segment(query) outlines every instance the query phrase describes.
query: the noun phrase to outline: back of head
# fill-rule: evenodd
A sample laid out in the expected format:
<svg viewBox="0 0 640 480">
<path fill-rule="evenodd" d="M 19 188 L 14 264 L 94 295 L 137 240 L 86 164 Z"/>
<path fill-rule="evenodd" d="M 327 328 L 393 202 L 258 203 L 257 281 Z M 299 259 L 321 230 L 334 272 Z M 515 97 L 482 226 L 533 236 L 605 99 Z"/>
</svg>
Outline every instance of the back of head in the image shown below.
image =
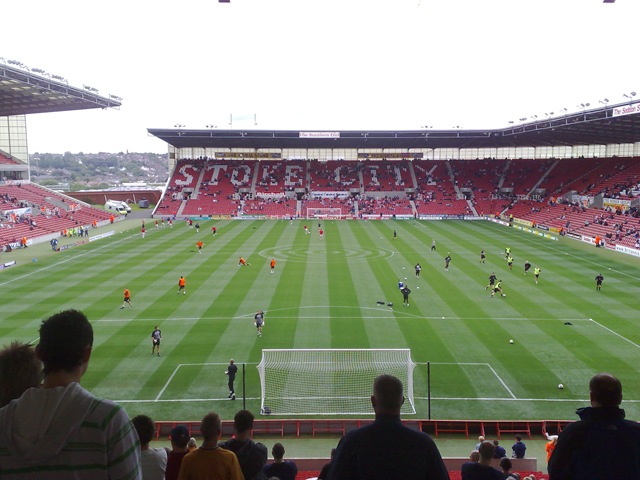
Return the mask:
<svg viewBox="0 0 640 480">
<path fill-rule="evenodd" d="M 14 399 L 18 398 L 29 388 L 39 386 L 42 380 L 42 365 L 40 361 L 37 357 L 32 345 L 14 341 L 7 347 L 0 351 L 0 408 L 4 406 Z"/>
<path fill-rule="evenodd" d="M 43 321 L 40 328 L 40 339 L 37 348 L 38 356 L 43 362 L 45 375 L 62 370 L 69 372 L 82 365 L 85 354 L 87 348 L 91 348 L 93 344 L 93 329 L 87 318 L 82 312 L 75 310 L 67 310 L 56 314 Z"/>
<path fill-rule="evenodd" d="M 234 427 L 237 433 L 243 433 L 247 432 L 253 428 L 254 419 L 254 415 L 250 411 L 246 410 L 239 410 L 234 417 Z"/>
<path fill-rule="evenodd" d="M 481 461 L 491 461 L 495 452 L 495 445 L 490 441 L 483 441 L 479 447 L 479 453 Z"/>
<path fill-rule="evenodd" d="M 188 429 L 182 425 L 178 425 L 172 429 L 170 433 L 170 437 L 171 443 L 174 448 L 185 449 L 190 441 L 190 437 Z"/>
<path fill-rule="evenodd" d="M 594 376 L 590 381 L 589 385 L 591 401 L 592 406 L 597 407 L 617 407 L 622 402 L 622 388 L 620 380 L 608 373 L 601 373 Z"/>
<path fill-rule="evenodd" d="M 282 459 L 284 456 L 285 451 L 284 446 L 280 443 L 275 443 L 272 449 L 272 454 L 275 460 L 276 459 Z"/>
<path fill-rule="evenodd" d="M 156 432 L 155 425 L 152 419 L 146 415 L 138 415 L 131 420 L 137 433 L 140 440 L 141 445 L 145 446 L 149 444 L 153 438 Z"/>
<path fill-rule="evenodd" d="M 204 416 L 201 422 L 200 429 L 204 440 L 210 442 L 215 441 L 219 438 L 221 430 L 221 420 L 218 414 L 214 412 L 211 412 Z"/>
<path fill-rule="evenodd" d="M 511 460 L 507 457 L 502 457 L 504 458 L 500 459 L 500 467 L 506 472 L 507 472 L 512 468 L 512 464 Z"/>
<path fill-rule="evenodd" d="M 477 450 L 473 450 L 475 451 L 472 451 L 469 457 L 471 462 L 475 462 L 475 463 L 479 462 L 480 458 L 480 455 L 478 451 Z"/>
<path fill-rule="evenodd" d="M 379 376 L 374 380 L 373 393 L 376 403 L 375 407 L 383 411 L 397 413 L 399 414 L 402 404 L 404 403 L 403 388 L 402 382 L 397 378 L 391 375 L 385 374 Z"/>
</svg>

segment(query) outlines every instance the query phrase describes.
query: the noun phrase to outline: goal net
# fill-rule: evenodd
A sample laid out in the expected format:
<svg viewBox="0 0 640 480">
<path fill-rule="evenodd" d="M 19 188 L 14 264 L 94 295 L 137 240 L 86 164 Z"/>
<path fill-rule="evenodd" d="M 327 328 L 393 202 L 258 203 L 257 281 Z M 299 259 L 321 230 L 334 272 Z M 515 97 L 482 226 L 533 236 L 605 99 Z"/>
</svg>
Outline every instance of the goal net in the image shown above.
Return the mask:
<svg viewBox="0 0 640 480">
<path fill-rule="evenodd" d="M 413 387 L 413 373 L 415 366 L 409 349 L 264 349 L 258 367 L 261 384 L 261 413 L 277 415 L 367 415 L 373 413 L 370 399 L 374 379 L 381 374 L 394 375 L 402 381 L 404 390 L 405 402 L 402 408 L 402 414 L 415 414 Z"/>
<path fill-rule="evenodd" d="M 319 208 L 307 207 L 307 218 L 312 218 L 335 219 L 341 219 L 347 215 L 343 215 L 341 207 L 323 208 Z"/>
</svg>

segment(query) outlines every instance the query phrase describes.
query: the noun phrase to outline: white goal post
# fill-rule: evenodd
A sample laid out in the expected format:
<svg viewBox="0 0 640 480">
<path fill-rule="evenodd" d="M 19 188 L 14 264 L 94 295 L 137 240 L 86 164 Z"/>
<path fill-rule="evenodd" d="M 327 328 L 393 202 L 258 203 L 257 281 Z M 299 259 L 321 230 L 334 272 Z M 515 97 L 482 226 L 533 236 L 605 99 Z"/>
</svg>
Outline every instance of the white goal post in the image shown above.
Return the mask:
<svg viewBox="0 0 640 480">
<path fill-rule="evenodd" d="M 390 374 L 400 379 L 403 384 L 405 400 L 402 410 L 402 414 L 415 414 L 413 386 L 413 372 L 416 365 L 411 358 L 410 349 L 262 349 L 262 360 L 257 367 L 259 372 L 261 385 L 261 414 L 286 415 L 368 415 L 373 413 L 370 399 L 374 379 L 381 374 Z"/>
<path fill-rule="evenodd" d="M 307 213 L 306 217 L 310 219 L 316 218 L 327 219 L 343 219 L 347 215 L 342 213 L 342 208 L 338 207 L 326 208 L 321 208 L 307 207 Z"/>
</svg>

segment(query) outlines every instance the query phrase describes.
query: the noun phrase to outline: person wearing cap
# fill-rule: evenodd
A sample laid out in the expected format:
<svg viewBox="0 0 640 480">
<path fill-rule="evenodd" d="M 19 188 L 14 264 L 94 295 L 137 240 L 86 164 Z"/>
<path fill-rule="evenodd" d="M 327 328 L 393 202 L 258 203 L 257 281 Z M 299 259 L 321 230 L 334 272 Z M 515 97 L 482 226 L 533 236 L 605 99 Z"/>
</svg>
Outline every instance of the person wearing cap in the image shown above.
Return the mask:
<svg viewBox="0 0 640 480">
<path fill-rule="evenodd" d="M 165 476 L 165 480 L 177 480 L 179 475 L 180 468 L 183 459 L 190 451 L 188 447 L 190 436 L 188 429 L 182 425 L 178 425 L 171 430 L 170 434 L 170 438 L 172 450 L 168 454 L 167 464 Z"/>
</svg>

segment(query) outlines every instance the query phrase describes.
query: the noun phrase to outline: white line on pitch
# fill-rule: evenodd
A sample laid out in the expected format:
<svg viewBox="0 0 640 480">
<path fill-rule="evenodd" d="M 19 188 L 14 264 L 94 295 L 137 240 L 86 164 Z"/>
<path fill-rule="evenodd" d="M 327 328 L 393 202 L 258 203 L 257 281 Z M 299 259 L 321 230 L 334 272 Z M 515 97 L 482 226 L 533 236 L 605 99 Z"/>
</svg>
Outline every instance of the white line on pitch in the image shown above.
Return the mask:
<svg viewBox="0 0 640 480">
<path fill-rule="evenodd" d="M 43 267 L 33 271 L 12 279 L 0 284 L 0 288 L 1 287 L 41 272 L 58 266 L 91 254 L 97 251 L 102 249 L 107 248 L 130 238 L 135 235 L 130 235 L 130 236 L 118 239 L 109 243 L 96 248 L 89 251 L 83 252 L 73 256 L 68 257 L 60 261 L 45 267 Z"/>
<path fill-rule="evenodd" d="M 590 318 L 589 320 L 597 325 L 602 328 L 614 335 L 631 344 L 637 348 L 640 348 L 640 345 L 634 342 L 620 334 L 609 328 L 594 320 Z"/>
<path fill-rule="evenodd" d="M 490 364 L 486 364 L 486 365 L 493 373 L 498 380 L 512 397 L 513 399 L 517 398 L 498 374 L 495 370 Z"/>
<path fill-rule="evenodd" d="M 155 399 L 155 401 L 158 401 L 164 392 L 168 387 L 168 386 L 172 380 L 175 376 L 182 365 L 183 364 L 178 364 L 180 365 L 177 365 L 173 372 L 165 383 L 165 384 L 158 394 Z"/>
<path fill-rule="evenodd" d="M 212 398 L 190 399 L 151 399 L 143 400 L 139 399 L 133 400 L 113 400 L 119 404 L 130 403 L 128 404 L 137 403 L 184 403 L 199 402 L 222 401 L 229 401 L 228 396 L 223 398 Z M 246 400 L 260 400 L 260 397 L 246 397 Z"/>
<path fill-rule="evenodd" d="M 154 401 L 160 401 L 160 398 L 168 387 L 172 380 L 176 375 L 181 366 L 207 366 L 222 365 L 226 365 L 226 363 L 188 363 L 186 364 L 178 364 L 156 397 Z"/>
<path fill-rule="evenodd" d="M 541 246 L 544 248 L 556 251 L 559 254 L 564 253 L 569 256 L 573 257 L 581 261 L 595 265 L 602 269 L 609 268 L 601 264 L 584 258 L 578 255 L 564 251 L 555 247 L 551 245 L 545 244 L 536 244 Z M 523 237 L 517 236 L 514 232 L 506 231 L 505 234 L 518 237 L 524 239 L 528 242 L 533 243 L 534 238 Z M 627 273 L 616 270 L 611 270 L 614 272 L 631 278 L 635 280 L 640 280 L 640 278 L 634 276 Z"/>
</svg>

